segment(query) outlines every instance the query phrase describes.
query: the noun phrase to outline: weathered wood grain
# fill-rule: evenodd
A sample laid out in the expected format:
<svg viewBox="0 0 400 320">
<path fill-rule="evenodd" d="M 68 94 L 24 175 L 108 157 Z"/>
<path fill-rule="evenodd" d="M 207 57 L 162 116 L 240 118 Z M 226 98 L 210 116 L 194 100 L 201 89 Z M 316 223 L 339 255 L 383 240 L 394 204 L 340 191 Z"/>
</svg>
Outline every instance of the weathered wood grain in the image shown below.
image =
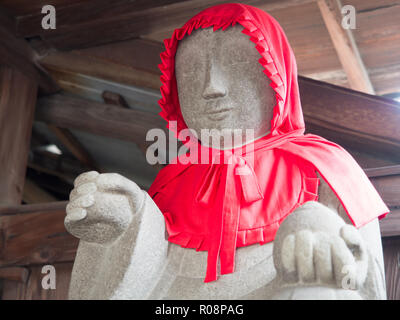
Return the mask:
<svg viewBox="0 0 400 320">
<path fill-rule="evenodd" d="M 87 29 L 96 24 L 100 24 L 102 21 L 107 22 L 123 17 L 128 14 L 132 14 L 158 7 L 162 7 L 187 0 L 115 0 L 111 1 L 107 0 L 101 0 L 89 1 L 75 0 L 75 3 L 64 3 L 54 4 L 57 15 L 57 28 L 62 31 L 52 30 L 45 30 L 41 27 L 41 23 L 43 16 L 41 13 L 41 7 L 29 10 L 32 12 L 26 13 L 16 14 L 17 18 L 17 36 L 30 37 L 40 35 L 62 33 L 75 26 L 83 26 Z M 26 7 L 29 5 L 23 5 Z"/>
<path fill-rule="evenodd" d="M 84 75 L 106 80 L 114 81 L 118 83 L 153 89 L 158 89 L 161 84 L 158 74 L 141 69 L 146 66 L 138 67 L 141 61 L 139 52 L 144 48 L 148 48 L 150 46 L 144 45 L 142 41 L 136 49 L 131 50 L 131 64 L 125 64 L 117 61 L 119 55 L 110 55 L 105 57 L 98 54 L 88 55 L 81 54 L 80 52 L 74 51 L 67 53 L 57 53 L 46 56 L 40 60 L 41 65 L 56 79 L 61 78 L 61 83 L 66 81 L 74 83 L 75 75 Z M 154 58 L 155 68 L 157 68 L 159 57 L 156 53 L 150 54 Z M 58 77 L 59 73 L 63 77 Z M 64 84 L 60 83 L 60 87 Z"/>
<path fill-rule="evenodd" d="M 12 280 L 17 282 L 26 283 L 29 277 L 29 270 L 28 268 L 20 267 L 2 267 L 4 268 L 0 268 L 0 279 Z"/>
<path fill-rule="evenodd" d="M 392 211 L 387 215 L 388 216 L 380 221 L 381 233 L 386 237 L 400 236 L 400 165 L 394 166 L 366 169 L 365 172 L 382 198 Z"/>
<path fill-rule="evenodd" d="M 32 82 L 38 83 L 41 90 L 46 94 L 57 92 L 59 88 L 56 83 L 36 61 L 37 55 L 25 40 L 16 38 L 7 27 L 3 25 L 2 19 L 0 22 L 0 64 L 7 66 L 20 71 L 25 76 L 31 79 Z"/>
<path fill-rule="evenodd" d="M 33 181 L 30 179 L 26 178 L 25 181 L 23 191 L 23 195 L 22 199 L 24 203 L 29 204 L 36 203 L 40 203 L 53 202 L 58 200 L 57 198 L 39 186 Z"/>
<path fill-rule="evenodd" d="M 391 237 L 383 239 L 383 246 L 384 258 L 385 270 L 386 284 L 387 296 L 389 300 L 400 300 L 400 237 Z"/>
<path fill-rule="evenodd" d="M 329 33 L 339 59 L 347 76 L 350 88 L 363 92 L 371 94 L 375 93 L 364 64 L 361 57 L 351 29 L 344 29 L 341 24 L 343 17 L 341 12 L 342 4 L 340 0 L 318 0 L 317 3 L 319 7 L 327 29 Z"/>
<path fill-rule="evenodd" d="M 103 135 L 130 141 L 140 144 L 144 144 L 147 131 L 154 128 L 165 128 L 165 121 L 158 115 L 140 111 L 127 109 L 115 106 L 67 96 L 60 94 L 39 98 L 37 108 L 36 119 L 65 128 L 71 128 L 83 130 L 96 134 Z"/>
<path fill-rule="evenodd" d="M 29 279 L 26 283 L 22 283 L 9 280 L 4 281 L 2 300 L 66 300 L 68 297 L 68 292 L 73 264 L 73 262 L 66 262 L 64 263 L 59 263 L 53 264 L 56 272 L 56 289 L 43 289 L 42 284 L 42 280 L 45 274 L 42 274 L 42 269 L 43 265 L 30 266 L 29 269 L 30 274 Z"/>
<path fill-rule="evenodd" d="M 390 213 L 384 218 L 380 221 L 380 225 L 381 233 L 383 237 L 387 237 L 400 236 L 400 209 L 394 209 L 392 208 Z"/>
<path fill-rule="evenodd" d="M 37 84 L 20 72 L 0 65 L 0 169 L 0 204 L 17 204 L 21 203 L 24 182 L 29 149 L 29 145 L 34 114 L 37 92 Z"/>
<path fill-rule="evenodd" d="M 93 46 L 105 43 L 130 39 L 149 33 L 174 27 L 184 23 L 191 17 L 202 10 L 213 5 L 231 2 L 226 0 L 199 0 L 181 1 L 173 0 L 151 1 L 123 1 L 119 0 L 112 3 L 108 1 L 97 1 L 91 4 L 81 4 L 77 7 L 60 7 L 57 14 L 57 28 L 53 30 L 43 30 L 40 23 L 43 16 L 38 14 L 19 17 L 17 28 L 19 36 L 27 36 L 40 35 L 47 41 L 59 49 L 64 50 Z M 311 2 L 315 0 L 272 0 L 268 1 L 254 0 L 245 0 L 241 2 L 256 6 L 260 6 L 267 10 L 273 10 Z"/>
<path fill-rule="evenodd" d="M 70 130 L 64 128 L 60 128 L 49 123 L 48 127 L 56 136 L 61 143 L 84 165 L 92 169 L 97 171 L 101 171 L 93 158 L 87 150 L 73 134 Z"/>
<path fill-rule="evenodd" d="M 373 184 L 380 194 L 382 198 L 389 207 L 400 207 L 400 175 L 391 175 L 389 176 L 378 177 L 370 178 Z M 400 224 L 399 226 L 399 233 L 400 231 Z"/>
<path fill-rule="evenodd" d="M 65 208 L 66 202 L 57 202 L 54 204 L 49 204 L 28 206 L 22 206 L 21 209 L 14 209 L 14 214 L 10 214 L 13 209 L 5 213 L 3 209 L 0 214 L 0 227 L 2 242 L 0 252 L 0 266 L 25 265 L 70 261 L 74 260 L 78 243 L 78 239 L 69 234 L 64 227 Z"/>
<path fill-rule="evenodd" d="M 375 154 L 379 157 L 380 154 L 385 154 L 394 159 L 400 159 L 400 111 L 400 104 L 392 100 L 379 97 L 340 87 L 323 82 L 309 79 L 303 77 L 299 77 L 299 85 L 304 117 L 306 122 L 306 128 L 308 132 L 315 133 L 335 142 L 356 150 L 364 150 L 369 153 Z"/>
<path fill-rule="evenodd" d="M 364 170 L 369 178 L 380 177 L 396 175 L 400 175 L 400 165 L 395 165 L 391 166 L 386 166 L 384 167 L 370 168 Z"/>
</svg>

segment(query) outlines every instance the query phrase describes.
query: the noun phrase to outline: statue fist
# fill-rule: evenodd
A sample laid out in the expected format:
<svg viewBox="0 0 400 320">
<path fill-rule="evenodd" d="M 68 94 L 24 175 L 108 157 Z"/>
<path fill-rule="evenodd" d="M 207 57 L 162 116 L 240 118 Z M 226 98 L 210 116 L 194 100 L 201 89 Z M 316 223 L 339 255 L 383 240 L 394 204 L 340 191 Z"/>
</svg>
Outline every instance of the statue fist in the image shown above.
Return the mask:
<svg viewBox="0 0 400 320">
<path fill-rule="evenodd" d="M 84 173 L 77 177 L 74 183 L 74 188 L 70 194 L 70 201 L 66 209 L 67 215 L 64 222 L 66 229 L 73 235 L 87 242 L 103 243 L 108 243 L 113 241 L 121 235 L 128 227 L 132 220 L 133 214 L 139 211 L 144 202 L 145 196 L 144 192 L 135 183 L 124 177 L 115 173 L 110 173 L 100 174 L 94 171 Z"/>
<path fill-rule="evenodd" d="M 345 223 L 338 215 L 319 203 L 308 203 L 291 214 L 282 224 L 278 232 L 274 246 L 274 261 L 278 272 L 284 281 L 289 282 L 336 284 L 338 288 L 349 289 L 358 289 L 364 282 L 367 274 L 368 256 L 362 237 L 356 228 Z"/>
</svg>

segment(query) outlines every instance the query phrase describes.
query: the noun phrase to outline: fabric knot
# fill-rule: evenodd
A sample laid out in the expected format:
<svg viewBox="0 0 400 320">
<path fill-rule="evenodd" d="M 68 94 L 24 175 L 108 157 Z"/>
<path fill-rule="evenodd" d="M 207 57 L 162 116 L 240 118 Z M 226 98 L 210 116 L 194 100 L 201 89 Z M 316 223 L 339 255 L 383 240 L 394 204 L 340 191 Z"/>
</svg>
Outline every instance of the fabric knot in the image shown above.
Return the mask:
<svg viewBox="0 0 400 320">
<path fill-rule="evenodd" d="M 222 170 L 224 165 L 234 169 L 234 175 L 240 177 L 240 183 L 243 197 L 246 203 L 250 203 L 264 198 L 260 188 L 257 177 L 252 166 L 248 163 L 244 157 L 233 154 L 224 155 L 223 164 L 219 163 L 221 153 L 219 153 L 213 157 L 213 163 L 209 168 L 203 178 L 196 199 L 199 202 L 205 204 L 211 204 L 215 198 L 216 187 L 214 186 L 221 180 Z M 225 184 L 228 183 L 232 184 L 235 180 L 231 177 L 227 177 Z M 238 199 L 239 203 L 240 199 Z"/>
<path fill-rule="evenodd" d="M 237 156 L 236 155 L 237 159 L 237 166 L 235 170 L 235 174 L 238 175 L 249 175 L 252 173 L 244 158 Z"/>
<path fill-rule="evenodd" d="M 233 273 L 234 269 L 236 245 L 239 224 L 240 206 L 242 198 L 247 204 L 264 198 L 253 168 L 244 157 L 229 152 L 218 152 L 213 158 L 213 163 L 208 169 L 202 180 L 196 199 L 210 208 L 217 205 L 216 213 L 213 217 L 212 229 L 210 236 L 213 240 L 208 256 L 207 271 L 205 282 L 213 281 L 217 279 L 217 272 L 218 258 L 220 258 L 221 274 Z M 219 163 L 222 157 L 224 163 Z"/>
</svg>

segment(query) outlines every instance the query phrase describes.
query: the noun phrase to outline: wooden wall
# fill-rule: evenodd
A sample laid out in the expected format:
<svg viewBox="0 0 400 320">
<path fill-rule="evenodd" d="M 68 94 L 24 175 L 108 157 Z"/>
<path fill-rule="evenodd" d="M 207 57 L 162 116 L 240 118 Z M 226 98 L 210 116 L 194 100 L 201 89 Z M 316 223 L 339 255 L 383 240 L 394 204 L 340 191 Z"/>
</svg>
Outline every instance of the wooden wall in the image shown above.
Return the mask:
<svg viewBox="0 0 400 320">
<path fill-rule="evenodd" d="M 383 239 L 384 259 L 385 266 L 386 286 L 388 299 L 393 300 L 400 300 L 400 236 Z"/>
<path fill-rule="evenodd" d="M 21 280 L 4 280 L 2 284 L 2 300 L 64 300 L 68 298 L 68 291 L 73 263 L 74 262 L 67 262 L 65 263 L 58 263 L 54 264 L 56 272 L 56 289 L 43 289 L 41 283 L 45 274 L 42 274 L 42 269 L 44 265 L 34 265 L 26 267 L 26 271 L 30 273 L 26 281 Z"/>
</svg>

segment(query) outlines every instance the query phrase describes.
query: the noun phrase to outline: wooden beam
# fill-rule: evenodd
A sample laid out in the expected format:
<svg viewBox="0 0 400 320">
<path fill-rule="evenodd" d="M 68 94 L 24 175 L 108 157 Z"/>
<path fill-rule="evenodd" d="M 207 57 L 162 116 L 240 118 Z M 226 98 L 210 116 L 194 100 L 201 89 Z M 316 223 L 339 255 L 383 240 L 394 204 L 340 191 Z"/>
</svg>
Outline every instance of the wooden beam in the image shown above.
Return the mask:
<svg viewBox="0 0 400 320">
<path fill-rule="evenodd" d="M 72 186 L 75 177 L 82 173 L 91 169 L 85 166 L 80 162 L 76 159 L 52 153 L 47 151 L 41 150 L 34 150 L 29 158 L 28 167 L 40 173 L 44 173 L 58 178 Z"/>
<path fill-rule="evenodd" d="M 171 0 L 168 5 L 166 1 L 149 1 L 147 5 L 138 6 L 136 1 L 118 1 L 111 3 L 104 1 L 99 4 L 82 4 L 77 7 L 70 6 L 57 9 L 57 28 L 53 30 L 43 30 L 40 23 L 43 15 L 39 14 L 18 17 L 17 31 L 20 36 L 40 36 L 56 48 L 62 50 L 69 50 L 78 48 L 91 47 L 106 43 L 130 39 L 162 30 L 171 30 L 182 25 L 190 18 L 202 10 L 213 5 L 232 2 L 225 0 L 199 0 L 181 1 Z M 244 0 L 240 3 L 250 4 L 268 11 L 299 5 L 312 2 L 315 0 Z"/>
<path fill-rule="evenodd" d="M 351 148 L 380 156 L 386 156 L 396 161 L 400 159 L 400 106 L 396 101 L 359 92 L 303 77 L 299 77 L 300 94 L 307 132 L 318 134 L 328 139 L 343 145 L 344 147 Z"/>
<path fill-rule="evenodd" d="M 16 34 L 17 24 L 16 18 L 9 13 L 4 7 L 0 5 L 0 23 L 3 29 L 12 34 Z"/>
<path fill-rule="evenodd" d="M 400 176 L 400 165 L 394 165 L 392 166 L 381 167 L 375 168 L 371 168 L 365 169 L 365 171 L 367 175 L 370 179 L 377 177 L 391 176 L 396 175 Z"/>
<path fill-rule="evenodd" d="M 29 179 L 25 179 L 25 182 L 23 192 L 22 200 L 27 204 L 50 202 L 52 202 L 59 200 L 58 199 L 40 187 L 33 181 Z"/>
<path fill-rule="evenodd" d="M 14 65 L 15 62 L 25 63 L 26 59 L 16 59 L 11 53 L 20 54 L 17 47 L 10 50 L 9 45 L 13 45 L 13 41 L 8 42 L 7 32 L 0 25 L 0 169 L 0 205 L 21 203 L 30 142 L 30 137 L 32 128 L 35 104 L 38 90 L 38 84 L 35 80 L 35 77 L 31 78 L 19 71 L 24 69 Z M 2 246 L 4 243 L 0 229 L 0 257 L 2 253 Z M 0 286 L 7 285 L 11 281 L 2 279 Z"/>
<path fill-rule="evenodd" d="M 150 10 L 155 7 L 164 7 L 168 5 L 181 2 L 186 0 L 137 0 L 133 1 L 125 0 L 115 0 L 111 2 L 108 0 L 98 0 L 94 1 L 84 1 L 63 5 L 55 5 L 56 13 L 57 29 L 61 28 L 65 29 L 84 24 L 89 25 L 95 22 L 100 23 L 101 21 L 106 22 L 113 20 L 117 17 L 121 17 L 127 14 L 132 14 L 144 11 Z M 44 30 L 41 26 L 43 15 L 39 9 L 28 14 L 16 17 L 16 32 L 19 37 L 31 37 L 39 35 L 54 34 L 56 30 Z"/>
<path fill-rule="evenodd" d="M 44 213 L 51 212 L 65 211 L 66 206 L 68 202 L 66 201 L 55 201 L 57 202 L 42 203 L 38 204 L 22 205 L 0 205 L 0 218 L 7 216 L 14 216 L 26 214 Z"/>
<path fill-rule="evenodd" d="M 129 109 L 129 106 L 123 97 L 123 96 L 113 92 L 105 91 L 102 95 L 105 102 L 105 103 L 119 106 L 124 108 Z M 143 141 L 142 143 L 136 144 L 139 149 L 143 154 L 145 156 L 146 156 L 147 148 L 153 143 L 151 142 Z M 158 172 L 165 166 L 162 164 L 156 164 L 151 166 Z"/>
<path fill-rule="evenodd" d="M 386 288 L 387 296 L 388 300 L 400 300 L 400 240 L 400 236 L 395 237 L 390 237 L 382 239 L 383 255 L 384 262 L 385 268 L 384 272 L 386 280 Z"/>
<path fill-rule="evenodd" d="M 28 268 L 20 267 L 2 267 L 4 268 L 0 268 L 0 279 L 4 279 L 18 282 L 22 283 L 26 283 L 29 277 L 29 270 Z"/>
<path fill-rule="evenodd" d="M 350 87 L 355 90 L 371 94 L 374 94 L 374 90 L 355 41 L 351 29 L 344 29 L 341 24 L 342 19 L 343 17 L 341 13 L 342 4 L 340 0 L 318 0 L 318 5 L 336 51 L 340 61 L 347 75 Z"/>
<path fill-rule="evenodd" d="M 106 104 L 116 105 L 127 109 L 131 109 L 130 108 L 128 104 L 123 96 L 117 93 L 109 91 L 104 91 L 102 94 L 103 99 Z"/>
<path fill-rule="evenodd" d="M 396 96 L 400 90 L 399 88 L 400 70 L 400 64 L 393 64 L 391 65 L 373 68 L 368 68 L 369 77 L 374 86 L 375 94 L 379 95 L 383 95 L 392 94 L 397 92 Z M 341 68 L 336 70 L 319 72 L 317 73 L 310 73 L 305 70 L 301 73 L 301 75 L 312 79 L 326 82 L 343 87 L 349 87 L 348 79 L 346 73 Z M 299 60 L 300 64 L 303 61 Z"/>
<path fill-rule="evenodd" d="M 391 209 L 391 211 L 386 217 L 381 220 L 380 221 L 380 228 L 382 237 L 391 237 L 400 236 L 400 209 Z"/>
<path fill-rule="evenodd" d="M 70 128 L 82 130 L 101 135 L 132 141 L 138 144 L 143 144 L 148 130 L 155 128 L 165 128 L 165 121 L 158 115 L 136 110 L 131 110 L 115 106 L 72 97 L 66 96 L 61 94 L 57 94 L 39 99 L 37 108 L 36 119 L 65 128 Z"/>
<path fill-rule="evenodd" d="M 0 169 L 0 204 L 17 204 L 21 203 L 24 182 L 29 149 L 30 141 L 37 91 L 37 84 L 18 71 L 0 65 Z"/>
<path fill-rule="evenodd" d="M 76 179 L 77 175 L 71 177 L 71 183 L 63 180 L 59 179 L 57 175 L 52 175 L 47 172 L 49 171 L 40 171 L 33 168 L 30 165 L 27 173 L 27 177 L 31 180 L 35 182 L 37 186 L 43 189 L 51 191 L 53 194 L 57 195 L 57 199 L 52 201 L 60 201 L 68 199 L 69 195 L 73 188 L 73 181 Z M 27 203 L 25 204 L 46 203 L 44 202 L 33 202 L 31 203 Z"/>
<path fill-rule="evenodd" d="M 18 70 L 33 81 L 38 83 L 41 90 L 47 94 L 56 92 L 60 89 L 43 68 L 36 62 L 37 56 L 35 53 L 24 39 L 17 39 L 0 21 L 0 64 L 14 68 Z"/>
<path fill-rule="evenodd" d="M 56 290 L 50 290 L 42 288 L 42 280 L 44 276 L 42 272 L 43 265 L 35 265 L 29 266 L 29 280 L 25 283 L 20 283 L 13 281 L 8 281 L 4 282 L 2 300 L 67 300 L 69 287 L 73 266 L 73 262 L 62 262 L 53 264 L 56 271 Z"/>
<path fill-rule="evenodd" d="M 387 237 L 400 236 L 400 168 L 400 165 L 366 169 L 365 172 L 386 204 L 392 210 L 386 217 L 380 221 L 381 232 L 383 236 Z"/>
<path fill-rule="evenodd" d="M 385 203 L 390 207 L 395 208 L 400 208 L 400 174 L 398 175 L 392 175 L 376 177 L 370 178 L 371 182 L 372 182 L 376 189 L 380 194 Z M 399 226 L 399 233 L 400 231 L 400 224 Z"/>
<path fill-rule="evenodd" d="M 92 157 L 86 149 L 72 133 L 69 129 L 62 128 L 49 124 L 48 127 L 57 137 L 62 144 L 84 165 L 93 170 L 97 171 L 101 171 L 96 163 Z"/>
<path fill-rule="evenodd" d="M 73 261 L 75 257 L 77 247 L 79 240 L 68 233 L 64 226 L 64 222 L 66 202 L 55 202 L 42 204 L 8 207 L 0 209 L 0 232 L 2 236 L 2 242 L 0 250 L 0 266 L 23 265 L 46 263 L 51 263 L 63 261 Z"/>
<path fill-rule="evenodd" d="M 84 54 L 79 52 L 61 53 L 56 53 L 46 56 L 40 60 L 40 64 L 57 80 L 58 74 L 62 74 L 60 85 L 62 88 L 64 82 L 74 82 L 76 77 L 83 75 L 113 81 L 118 83 L 153 89 L 158 88 L 161 84 L 159 77 L 156 73 L 138 68 L 133 64 L 137 61 L 136 54 L 140 48 L 149 48 L 150 46 L 143 45 L 144 41 L 139 41 L 138 49 L 135 49 L 131 58 L 132 62 L 128 65 L 124 65 L 112 59 L 94 55 Z M 152 63 L 156 62 L 154 67 L 157 67 L 159 57 L 156 53 L 151 54 L 152 59 Z"/>
</svg>

